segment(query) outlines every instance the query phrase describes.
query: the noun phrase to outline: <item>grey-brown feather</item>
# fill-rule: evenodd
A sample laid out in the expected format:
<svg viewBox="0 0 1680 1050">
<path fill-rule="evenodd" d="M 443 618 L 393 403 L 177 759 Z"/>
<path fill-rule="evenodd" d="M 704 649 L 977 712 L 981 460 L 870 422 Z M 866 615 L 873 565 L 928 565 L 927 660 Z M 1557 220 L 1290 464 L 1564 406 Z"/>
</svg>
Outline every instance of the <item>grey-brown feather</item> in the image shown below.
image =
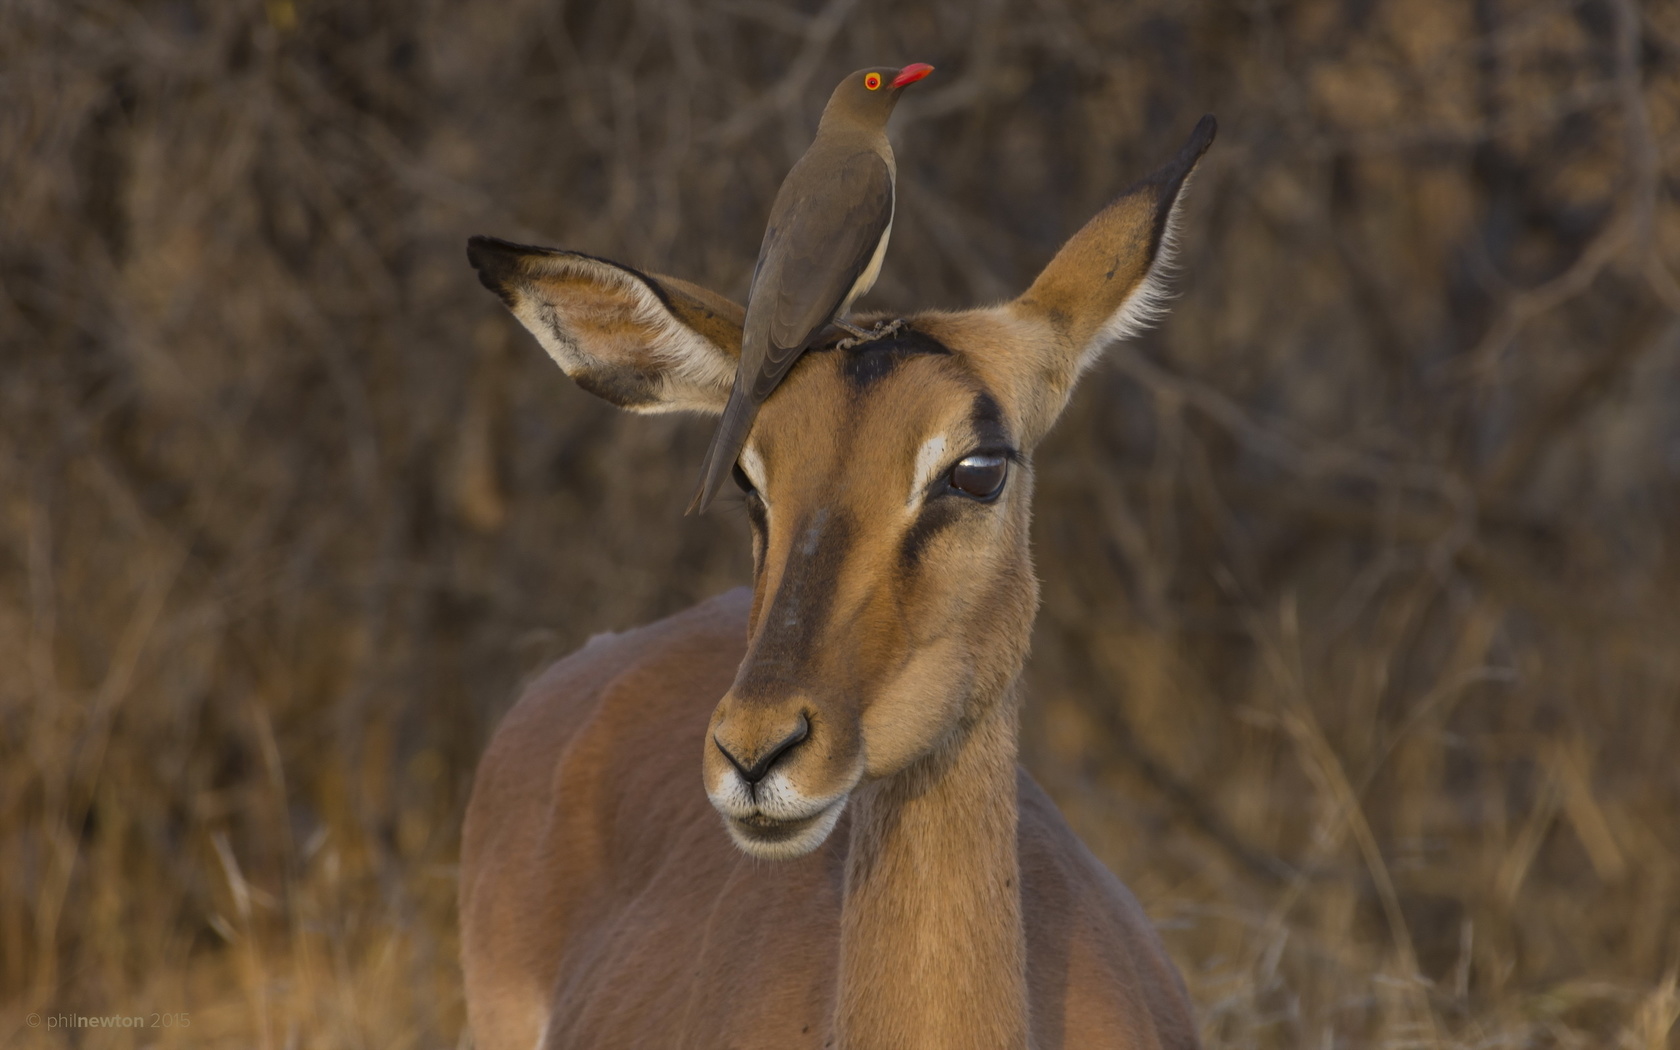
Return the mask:
<svg viewBox="0 0 1680 1050">
<path fill-rule="evenodd" d="M 756 369 L 742 367 L 745 374 L 754 375 L 753 394 L 761 400 L 772 390 L 817 332 L 834 319 L 868 265 L 889 227 L 893 211 L 893 180 L 886 161 L 874 150 L 855 152 L 834 165 L 831 151 L 813 150 L 800 159 L 777 198 L 761 252 L 757 281 L 749 296 L 744 338 L 763 356 Z M 819 164 L 827 170 L 800 171 Z"/>
<path fill-rule="evenodd" d="M 786 177 L 772 208 L 747 305 L 737 379 L 703 464 L 700 488 L 690 509 L 704 510 L 731 469 L 747 437 L 759 405 L 771 394 L 812 340 L 853 297 L 853 291 L 889 231 L 894 209 L 894 181 L 883 135 L 878 146 L 870 140 L 824 142 L 819 138 Z"/>
</svg>

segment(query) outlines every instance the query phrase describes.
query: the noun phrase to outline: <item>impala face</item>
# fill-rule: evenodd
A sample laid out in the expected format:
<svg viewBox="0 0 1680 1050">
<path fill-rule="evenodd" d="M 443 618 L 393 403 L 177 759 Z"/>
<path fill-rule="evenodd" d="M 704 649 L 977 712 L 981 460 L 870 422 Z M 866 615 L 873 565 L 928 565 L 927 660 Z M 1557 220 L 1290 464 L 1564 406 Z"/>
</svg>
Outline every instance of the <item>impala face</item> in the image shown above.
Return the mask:
<svg viewBox="0 0 1680 1050">
<path fill-rule="evenodd" d="M 1170 162 L 1123 193 L 1066 242 L 1025 293 L 996 307 L 915 315 L 898 334 L 852 350 L 809 350 L 761 409 L 735 471 L 754 527 L 754 602 L 746 657 L 711 720 L 702 758 L 706 790 L 737 845 L 760 858 L 795 857 L 821 845 L 859 784 L 894 775 L 938 749 L 978 715 L 973 696 L 1000 696 L 1024 659 L 1037 594 L 1027 547 L 1031 449 L 1055 420 L 1079 377 L 1109 345 L 1159 316 L 1179 193 L 1215 134 L 1208 116 Z M 722 413 L 739 363 L 744 310 L 714 291 L 582 254 L 474 237 L 467 252 L 483 283 L 495 292 L 579 386 L 630 411 Z"/>
<path fill-rule="evenodd" d="M 735 473 L 752 525 L 755 560 L 754 601 L 747 653 L 733 686 L 714 711 L 704 755 L 705 786 L 736 844 L 760 858 L 804 855 L 824 842 L 858 783 L 894 774 L 937 747 L 966 717 L 977 680 L 1010 675 L 1021 664 L 1036 596 L 1026 541 L 1031 477 L 1009 414 L 968 357 L 913 329 L 899 337 L 853 349 L 809 352 L 763 409 Z"/>
</svg>

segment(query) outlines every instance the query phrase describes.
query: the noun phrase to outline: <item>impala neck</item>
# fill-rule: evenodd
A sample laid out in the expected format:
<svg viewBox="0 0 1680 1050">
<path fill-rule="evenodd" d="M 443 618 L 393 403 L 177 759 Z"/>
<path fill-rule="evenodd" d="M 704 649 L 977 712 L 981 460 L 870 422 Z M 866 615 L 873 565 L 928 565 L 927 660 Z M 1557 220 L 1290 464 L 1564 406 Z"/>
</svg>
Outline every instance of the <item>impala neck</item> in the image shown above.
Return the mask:
<svg viewBox="0 0 1680 1050">
<path fill-rule="evenodd" d="M 842 1050 L 1024 1048 L 1028 1045 L 1028 1013 L 1017 838 L 1017 693 L 1013 682 L 979 720 L 964 727 L 948 745 L 898 775 L 862 789 L 855 797 L 841 928 L 840 975 L 836 1021 L 837 1044 Z"/>
</svg>

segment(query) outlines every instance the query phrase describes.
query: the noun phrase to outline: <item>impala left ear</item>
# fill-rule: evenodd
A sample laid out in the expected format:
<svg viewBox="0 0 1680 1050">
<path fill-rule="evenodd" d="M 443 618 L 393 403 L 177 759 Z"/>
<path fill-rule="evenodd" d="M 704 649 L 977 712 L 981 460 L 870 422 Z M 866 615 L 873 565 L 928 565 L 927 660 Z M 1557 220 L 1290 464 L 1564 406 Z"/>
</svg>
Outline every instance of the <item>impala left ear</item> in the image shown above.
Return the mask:
<svg viewBox="0 0 1680 1050">
<path fill-rule="evenodd" d="M 1128 189 L 1070 238 L 1027 290 L 1005 308 L 1019 320 L 1049 337 L 1032 341 L 1043 360 L 1035 361 L 1037 376 L 1050 387 L 1033 399 L 1041 408 L 1035 429 L 1041 433 L 1060 411 L 1080 374 L 1094 363 L 1109 344 L 1140 332 L 1166 314 L 1166 273 L 1171 269 L 1176 223 L 1183 189 L 1216 134 L 1216 120 L 1204 115 L 1174 159 Z"/>
<path fill-rule="evenodd" d="M 647 413 L 676 411 L 718 414 L 728 399 L 740 352 L 744 308 L 715 292 L 679 279 L 642 272 L 617 263 L 576 252 L 519 245 L 489 237 L 473 237 L 468 244 L 468 256 L 482 283 L 496 294 L 575 382 L 586 390 L 627 410 Z"/>
</svg>

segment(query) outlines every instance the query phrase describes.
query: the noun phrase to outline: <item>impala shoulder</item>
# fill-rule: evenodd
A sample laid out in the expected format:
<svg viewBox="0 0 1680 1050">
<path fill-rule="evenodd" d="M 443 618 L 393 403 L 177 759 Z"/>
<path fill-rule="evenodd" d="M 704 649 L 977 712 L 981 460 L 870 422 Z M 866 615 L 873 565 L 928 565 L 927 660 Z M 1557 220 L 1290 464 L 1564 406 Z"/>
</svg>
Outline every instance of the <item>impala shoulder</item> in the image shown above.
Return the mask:
<svg viewBox="0 0 1680 1050">
<path fill-rule="evenodd" d="M 1024 897 L 1039 904 L 1028 912 L 1027 930 L 1036 1011 L 1055 1014 L 1068 1046 L 1089 1045 L 1103 1037 L 1126 1036 L 1113 1045 L 1195 1050 L 1199 1045 L 1187 990 L 1147 913 L 1129 889 L 1091 851 L 1069 825 L 1049 797 L 1023 769 L 1020 774 L 1020 860 Z"/>
<path fill-rule="evenodd" d="M 553 663 L 531 678 L 498 728 L 491 753 L 557 747 L 588 722 L 627 706 L 679 704 L 698 695 L 707 704 L 713 703 L 731 678 L 743 652 L 751 592 L 739 587 L 672 616 L 628 630 L 595 634 L 579 649 Z M 667 683 L 666 689 L 646 689 L 649 683 Z"/>
<path fill-rule="evenodd" d="M 745 649 L 751 590 L 740 586 L 669 617 L 595 641 L 566 659 L 598 660 L 620 673 L 640 674 L 672 671 L 688 678 L 703 677 L 722 668 L 731 679 Z"/>
<path fill-rule="evenodd" d="M 747 618 L 751 601 L 751 590 L 740 586 L 676 614 L 641 626 L 618 631 L 603 631 L 590 636 L 583 646 L 544 669 L 528 688 L 526 693 L 546 691 L 564 683 L 576 683 L 581 679 L 595 679 L 686 658 L 692 653 L 744 648 Z"/>
<path fill-rule="evenodd" d="M 1020 849 L 1024 880 L 1039 882 L 1044 892 L 1056 898 L 1059 905 L 1084 916 L 1088 926 L 1123 928 L 1154 940 L 1153 927 L 1138 901 L 1120 879 L 1090 850 L 1042 788 L 1023 770 L 1020 775 Z"/>
</svg>

